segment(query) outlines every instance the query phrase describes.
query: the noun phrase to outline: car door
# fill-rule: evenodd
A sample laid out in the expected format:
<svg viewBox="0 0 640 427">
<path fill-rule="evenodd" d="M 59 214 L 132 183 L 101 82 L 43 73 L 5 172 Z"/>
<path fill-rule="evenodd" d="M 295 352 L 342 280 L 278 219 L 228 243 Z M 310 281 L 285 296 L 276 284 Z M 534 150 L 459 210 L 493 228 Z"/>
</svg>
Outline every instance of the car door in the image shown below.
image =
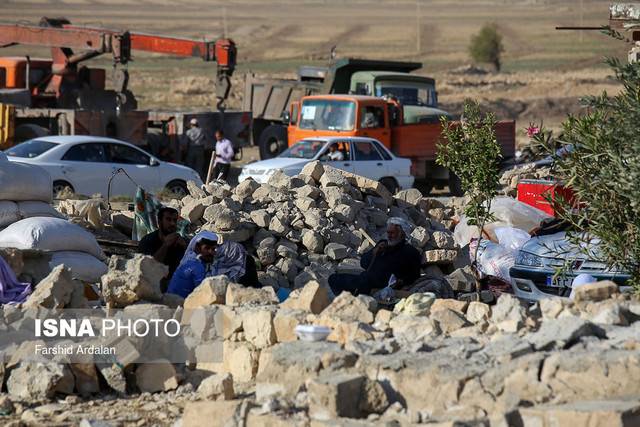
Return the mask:
<svg viewBox="0 0 640 427">
<path fill-rule="evenodd" d="M 378 180 L 388 175 L 385 163 L 386 163 L 376 148 L 371 141 L 364 140 L 352 141 L 352 149 L 354 173 L 374 180 Z"/>
<path fill-rule="evenodd" d="M 133 197 L 138 186 L 142 186 L 145 190 L 153 192 L 160 189 L 159 170 L 158 166 L 151 166 L 151 157 L 143 151 L 125 144 L 115 143 L 106 143 L 108 159 L 111 163 L 112 171 L 115 172 L 121 170 L 113 179 L 111 187 L 111 195 Z"/>
<path fill-rule="evenodd" d="M 104 145 L 100 143 L 78 143 L 80 144 L 71 145 L 61 157 L 60 161 L 62 174 L 67 182 L 72 185 L 75 193 L 90 196 L 94 194 L 99 193 L 106 196 L 108 181 L 111 175 L 111 166 L 108 164 Z"/>
</svg>

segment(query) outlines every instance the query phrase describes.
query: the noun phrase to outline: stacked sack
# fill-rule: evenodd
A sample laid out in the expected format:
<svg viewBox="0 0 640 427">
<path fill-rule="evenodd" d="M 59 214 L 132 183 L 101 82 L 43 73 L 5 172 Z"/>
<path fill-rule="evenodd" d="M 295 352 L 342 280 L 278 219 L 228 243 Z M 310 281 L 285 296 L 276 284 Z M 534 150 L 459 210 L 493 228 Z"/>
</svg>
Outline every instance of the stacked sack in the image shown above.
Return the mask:
<svg viewBox="0 0 640 427">
<path fill-rule="evenodd" d="M 0 152 L 0 247 L 11 247 L 19 249 L 36 249 L 51 252 L 52 258 L 50 262 L 50 268 L 63 264 L 71 269 L 74 277 L 85 282 L 97 282 L 108 270 L 107 265 L 103 262 L 106 258 L 93 235 L 81 227 L 66 220 L 51 206 L 52 198 L 52 183 L 50 175 L 40 167 L 23 163 L 9 162 L 4 154 Z"/>
</svg>

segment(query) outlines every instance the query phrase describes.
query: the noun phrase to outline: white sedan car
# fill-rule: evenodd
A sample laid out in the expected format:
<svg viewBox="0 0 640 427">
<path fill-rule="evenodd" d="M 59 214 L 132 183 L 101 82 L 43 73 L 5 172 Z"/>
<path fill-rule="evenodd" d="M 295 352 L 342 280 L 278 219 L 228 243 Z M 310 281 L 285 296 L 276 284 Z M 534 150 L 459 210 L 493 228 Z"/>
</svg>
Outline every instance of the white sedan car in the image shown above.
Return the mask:
<svg viewBox="0 0 640 427">
<path fill-rule="evenodd" d="M 239 182 L 251 178 L 260 183 L 265 183 L 271 175 L 280 169 L 288 176 L 299 174 L 304 166 L 311 161 L 319 160 L 331 166 L 383 183 L 392 192 L 413 187 L 414 178 L 410 172 L 411 163 L 409 159 L 397 157 L 375 139 L 359 137 L 326 137 L 304 139 L 294 144 L 275 158 L 248 164 L 244 166 L 239 177 Z"/>
<path fill-rule="evenodd" d="M 107 197 L 109 180 L 117 172 L 111 183 L 110 196 L 134 196 L 138 185 L 148 191 L 154 192 L 165 189 L 179 197 L 187 194 L 186 182 L 193 179 L 199 187 L 203 183 L 196 171 L 187 167 L 162 161 L 129 143 L 111 138 L 88 136 L 47 136 L 29 140 L 4 151 L 9 160 L 19 162 L 38 165 L 48 171 L 52 177 L 54 197 L 66 188 L 78 194 L 89 195 L 99 193 Z"/>
</svg>

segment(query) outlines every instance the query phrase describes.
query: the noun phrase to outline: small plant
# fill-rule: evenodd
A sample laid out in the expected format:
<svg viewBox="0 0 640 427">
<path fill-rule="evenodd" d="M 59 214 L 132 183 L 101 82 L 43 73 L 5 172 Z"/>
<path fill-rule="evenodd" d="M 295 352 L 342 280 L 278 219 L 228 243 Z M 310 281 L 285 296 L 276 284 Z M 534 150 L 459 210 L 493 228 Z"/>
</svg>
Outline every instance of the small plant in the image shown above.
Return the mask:
<svg viewBox="0 0 640 427">
<path fill-rule="evenodd" d="M 469 47 L 469 52 L 473 60 L 478 63 L 489 63 L 494 65 L 496 71 L 500 71 L 501 67 L 501 55 L 504 50 L 502 42 L 502 37 L 498 31 L 496 24 L 485 24 L 478 34 L 473 35 Z"/>
<path fill-rule="evenodd" d="M 631 283 L 640 293 L 640 184 L 640 139 L 638 135 L 638 124 L 640 120 L 640 63 L 622 65 L 617 59 L 608 59 L 608 63 L 614 71 L 617 79 L 622 85 L 622 91 L 613 98 L 605 94 L 585 98 L 581 101 L 589 109 L 582 117 L 570 116 L 563 124 L 563 134 L 555 138 L 547 138 L 548 132 L 542 131 L 534 136 L 534 140 L 544 146 L 548 154 L 554 157 L 553 168 L 557 179 L 572 190 L 577 203 L 559 197 L 555 202 L 559 216 L 570 223 L 575 231 L 569 234 L 569 238 L 581 247 L 585 255 L 591 258 L 595 256 L 610 267 L 621 269 L 631 275 Z"/>
<path fill-rule="evenodd" d="M 467 100 L 464 104 L 463 116 L 460 122 L 450 121 L 443 117 L 441 121 L 443 130 L 442 135 L 444 142 L 438 145 L 437 163 L 447 168 L 458 176 L 462 188 L 469 199 L 464 211 L 469 223 L 477 225 L 480 231 L 478 238 L 481 238 L 484 226 L 490 219 L 491 200 L 497 195 L 499 176 L 499 166 L 501 158 L 501 150 L 495 134 L 495 117 L 492 113 L 482 114 L 478 102 Z M 477 260 L 477 249 L 473 255 L 475 268 Z"/>
</svg>

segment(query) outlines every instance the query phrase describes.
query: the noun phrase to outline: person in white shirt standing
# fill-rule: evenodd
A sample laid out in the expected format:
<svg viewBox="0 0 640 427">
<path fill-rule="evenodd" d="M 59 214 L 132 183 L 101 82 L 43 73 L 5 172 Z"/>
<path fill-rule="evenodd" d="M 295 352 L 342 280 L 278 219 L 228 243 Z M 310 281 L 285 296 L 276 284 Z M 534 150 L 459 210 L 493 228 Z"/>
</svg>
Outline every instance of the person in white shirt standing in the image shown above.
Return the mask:
<svg viewBox="0 0 640 427">
<path fill-rule="evenodd" d="M 224 137 L 223 131 L 219 129 L 215 134 L 216 139 L 215 152 L 215 158 L 213 174 L 213 179 L 220 179 L 226 181 L 229 173 L 231 161 L 234 159 L 234 151 L 233 146 L 230 140 Z"/>
</svg>

